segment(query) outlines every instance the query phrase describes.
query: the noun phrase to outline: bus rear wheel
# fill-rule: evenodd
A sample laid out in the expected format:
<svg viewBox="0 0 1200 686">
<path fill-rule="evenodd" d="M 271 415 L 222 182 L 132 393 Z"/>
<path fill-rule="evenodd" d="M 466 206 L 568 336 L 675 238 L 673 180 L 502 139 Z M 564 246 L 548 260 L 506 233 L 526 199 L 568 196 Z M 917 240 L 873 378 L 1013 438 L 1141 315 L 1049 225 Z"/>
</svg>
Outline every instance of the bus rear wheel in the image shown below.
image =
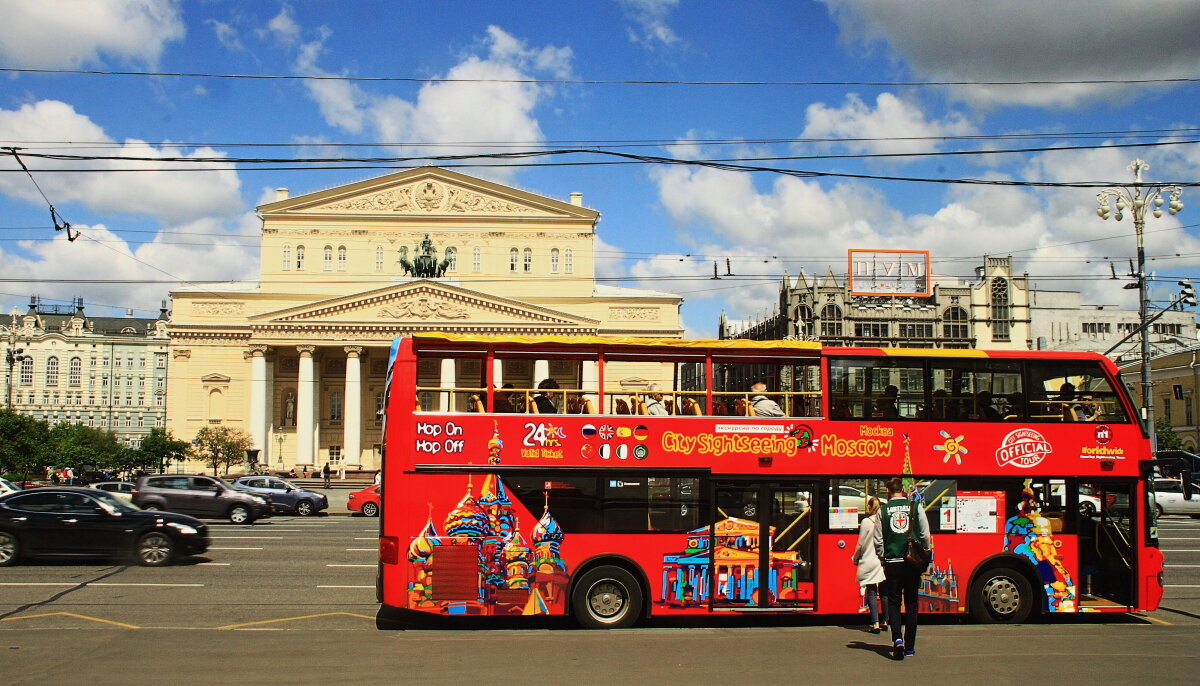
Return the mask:
<svg viewBox="0 0 1200 686">
<path fill-rule="evenodd" d="M 604 629 L 623 628 L 631 626 L 640 618 L 643 602 L 643 593 L 640 585 L 631 573 L 621 567 L 611 566 L 601 566 L 588 571 L 576 583 L 572 592 L 572 613 L 582 627 L 592 629 Z"/>
<path fill-rule="evenodd" d="M 1022 623 L 1029 617 L 1034 605 L 1034 592 L 1029 581 L 1023 574 L 1008 568 L 996 568 L 983 573 L 972 587 L 971 615 L 979 621 L 993 623 Z"/>
</svg>

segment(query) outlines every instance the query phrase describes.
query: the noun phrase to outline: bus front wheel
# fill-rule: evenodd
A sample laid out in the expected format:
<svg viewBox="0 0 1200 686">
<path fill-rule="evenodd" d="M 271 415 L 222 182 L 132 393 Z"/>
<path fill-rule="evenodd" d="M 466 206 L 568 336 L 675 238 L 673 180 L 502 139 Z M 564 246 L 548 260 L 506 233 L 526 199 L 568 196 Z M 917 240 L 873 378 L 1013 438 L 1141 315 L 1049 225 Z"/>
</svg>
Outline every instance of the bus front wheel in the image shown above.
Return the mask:
<svg viewBox="0 0 1200 686">
<path fill-rule="evenodd" d="M 608 629 L 629 627 L 639 619 L 642 610 L 643 596 L 641 586 L 630 572 L 620 567 L 612 566 L 601 566 L 588 571 L 577 582 L 572 592 L 572 613 L 582 627 L 592 629 Z"/>
<path fill-rule="evenodd" d="M 993 623 L 1022 623 L 1029 617 L 1034 605 L 1034 591 L 1028 579 L 1018 571 L 1006 568 L 996 568 L 983 573 L 973 586 L 971 609 L 971 613 L 978 621 Z"/>
</svg>

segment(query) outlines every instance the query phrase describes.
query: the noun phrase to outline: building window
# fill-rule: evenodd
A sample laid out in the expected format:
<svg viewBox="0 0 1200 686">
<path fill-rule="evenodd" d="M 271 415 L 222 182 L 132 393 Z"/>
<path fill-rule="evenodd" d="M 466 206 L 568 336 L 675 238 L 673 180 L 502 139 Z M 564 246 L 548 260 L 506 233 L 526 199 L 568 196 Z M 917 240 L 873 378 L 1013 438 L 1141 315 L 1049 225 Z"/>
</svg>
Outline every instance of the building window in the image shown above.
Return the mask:
<svg viewBox="0 0 1200 686">
<path fill-rule="evenodd" d="M 385 396 L 383 392 L 377 392 L 374 397 L 374 411 L 376 419 L 378 420 L 382 418 L 384 410 L 384 398 Z"/>
<path fill-rule="evenodd" d="M 964 339 L 969 337 L 967 311 L 963 308 L 954 306 L 946 309 L 943 315 L 943 334 L 945 338 L 951 338 Z"/>
<path fill-rule="evenodd" d="M 347 270 L 347 263 L 348 255 L 346 246 L 339 246 L 337 255 L 338 263 L 337 270 L 343 272 Z"/>
<path fill-rule="evenodd" d="M 328 449 L 329 460 L 332 462 L 339 462 L 342 460 L 342 456 L 341 452 L 342 450 L 341 446 L 337 445 L 331 445 Z"/>
<path fill-rule="evenodd" d="M 1190 396 L 1185 398 L 1184 406 L 1185 408 L 1185 424 L 1190 426 L 1195 424 L 1193 410 L 1193 401 Z"/>
<path fill-rule="evenodd" d="M 1081 324 L 1083 333 L 1088 334 L 1106 334 L 1112 332 L 1112 324 L 1108 322 L 1082 322 Z"/>
<path fill-rule="evenodd" d="M 993 340 L 1002 341 L 1010 341 L 1010 331 L 1011 327 L 1009 302 L 1009 286 L 1006 279 L 998 277 L 993 279 L 991 286 L 991 300 L 993 335 Z"/>
<path fill-rule="evenodd" d="M 564 250 L 564 269 L 565 273 L 573 273 L 573 251 L 570 247 Z"/>
<path fill-rule="evenodd" d="M 472 249 L 472 273 L 478 273 L 481 271 L 482 251 L 478 246 Z"/>
<path fill-rule="evenodd" d="M 334 421 L 340 421 L 343 417 L 343 409 L 342 396 L 341 392 L 335 391 L 330 393 L 330 419 Z"/>
<path fill-rule="evenodd" d="M 510 272 L 514 272 L 514 273 L 518 271 L 519 257 L 519 250 L 513 247 L 510 251 Z"/>
<path fill-rule="evenodd" d="M 446 272 L 457 272 L 457 249 L 454 247 L 446 247 L 446 258 L 448 261 Z"/>
<path fill-rule="evenodd" d="M 323 267 L 324 271 L 332 271 L 333 267 L 333 250 L 332 246 L 326 245 L 323 250 Z"/>
<path fill-rule="evenodd" d="M 138 363 L 139 368 L 145 368 L 146 366 L 146 360 L 144 355 L 140 355 L 138 359 L 139 365 Z"/>
<path fill-rule="evenodd" d="M 842 311 L 838 306 L 830 304 L 823 307 L 821 311 L 821 335 L 824 337 L 838 337 L 842 336 Z"/>
<path fill-rule="evenodd" d="M 297 245 L 296 248 L 296 255 L 295 268 L 298 270 L 304 270 L 305 251 L 305 247 L 302 245 Z"/>
<path fill-rule="evenodd" d="M 284 245 L 282 249 L 282 269 L 286 271 L 291 269 L 292 249 L 291 245 Z"/>
<path fill-rule="evenodd" d="M 523 252 L 523 258 L 524 256 L 523 264 L 525 273 L 531 273 L 533 264 L 533 256 L 531 248 L 525 248 Z"/>
<path fill-rule="evenodd" d="M 55 386 L 58 384 L 59 364 L 59 359 L 55 356 L 51 356 L 46 360 L 45 380 L 46 386 Z"/>
<path fill-rule="evenodd" d="M 382 245 L 377 245 L 375 249 L 375 272 L 381 272 L 384 270 L 384 249 Z"/>
<path fill-rule="evenodd" d="M 928 339 L 933 337 L 934 326 L 930 323 L 900 323 L 899 327 L 900 337 L 913 339 L 922 338 Z"/>
<path fill-rule="evenodd" d="M 555 248 L 550 251 L 550 257 L 551 273 L 558 273 L 559 271 L 560 254 L 559 249 Z"/>
<path fill-rule="evenodd" d="M 116 367 L 120 367 L 122 366 L 122 362 L 121 358 L 117 357 L 113 357 L 113 366 Z"/>
<path fill-rule="evenodd" d="M 82 362 L 81 358 L 73 357 L 69 363 L 69 374 L 68 381 L 70 386 L 81 386 L 81 376 Z"/>
<path fill-rule="evenodd" d="M 166 354 L 155 354 L 155 364 L 156 368 L 161 369 L 165 369 L 166 365 Z"/>
<path fill-rule="evenodd" d="M 811 308 L 806 305 L 801 305 L 796 308 L 794 318 L 794 327 L 795 335 L 805 340 L 811 339 L 814 332 L 813 325 L 814 327 L 812 312 Z"/>
<path fill-rule="evenodd" d="M 862 338 L 886 338 L 889 334 L 889 326 L 887 322 L 855 322 L 854 326 L 855 330 L 855 336 Z"/>
<path fill-rule="evenodd" d="M 1171 412 L 1171 399 L 1169 396 L 1163 398 L 1163 417 L 1169 425 L 1174 425 L 1174 423 Z"/>
</svg>

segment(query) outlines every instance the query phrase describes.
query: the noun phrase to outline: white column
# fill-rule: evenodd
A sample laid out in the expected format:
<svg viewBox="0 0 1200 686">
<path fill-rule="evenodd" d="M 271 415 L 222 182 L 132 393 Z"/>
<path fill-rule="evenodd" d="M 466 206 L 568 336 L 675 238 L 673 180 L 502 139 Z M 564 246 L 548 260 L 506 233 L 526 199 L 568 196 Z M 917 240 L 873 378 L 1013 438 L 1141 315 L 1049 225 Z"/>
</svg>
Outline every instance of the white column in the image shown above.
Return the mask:
<svg viewBox="0 0 1200 686">
<path fill-rule="evenodd" d="M 296 348 L 300 354 L 299 366 L 298 393 L 296 416 L 296 452 L 298 464 L 315 465 L 314 440 L 314 431 L 315 385 L 313 356 L 316 346 L 302 345 Z"/>
<path fill-rule="evenodd" d="M 361 358 L 363 346 L 347 346 L 343 348 L 347 355 L 346 366 L 344 411 L 343 418 L 344 433 L 343 444 L 343 463 L 361 464 L 361 411 Z"/>
<path fill-rule="evenodd" d="M 499 359 L 493 359 L 493 382 L 496 389 L 503 385 L 503 360 Z"/>
<path fill-rule="evenodd" d="M 259 461 L 266 464 L 269 460 L 269 453 L 267 443 L 267 380 L 266 357 L 267 345 L 252 345 L 245 355 L 249 357 L 251 365 L 250 374 L 249 419 L 250 436 L 252 440 L 251 447 L 260 451 Z"/>
<path fill-rule="evenodd" d="M 534 360 L 534 367 L 532 385 L 536 388 L 541 381 L 550 377 L 549 368 L 549 361 L 544 359 Z"/>
<path fill-rule="evenodd" d="M 456 384 L 456 366 L 454 358 L 445 358 L 441 360 L 439 383 L 440 388 L 453 388 Z M 439 392 L 438 407 L 439 411 L 445 412 L 452 410 L 452 395 L 449 391 Z"/>
<path fill-rule="evenodd" d="M 594 392 L 598 391 L 598 362 L 590 360 L 585 360 L 582 365 L 581 376 L 581 388 L 585 390 Z"/>
</svg>

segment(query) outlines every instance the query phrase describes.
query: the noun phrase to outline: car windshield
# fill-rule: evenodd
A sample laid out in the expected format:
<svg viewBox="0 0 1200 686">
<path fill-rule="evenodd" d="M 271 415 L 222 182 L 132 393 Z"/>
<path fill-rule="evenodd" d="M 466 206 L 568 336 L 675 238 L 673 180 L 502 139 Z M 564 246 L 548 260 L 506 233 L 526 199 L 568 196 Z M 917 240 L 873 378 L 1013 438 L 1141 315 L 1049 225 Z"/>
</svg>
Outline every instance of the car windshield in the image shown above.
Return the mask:
<svg viewBox="0 0 1200 686">
<path fill-rule="evenodd" d="M 117 512 L 126 512 L 141 511 L 139 508 L 105 491 L 96 490 L 91 496 L 101 502 L 110 509 Z"/>
<path fill-rule="evenodd" d="M 9 490 L 21 490 L 18 486 L 7 480 L 0 477 L 0 485 Z"/>
<path fill-rule="evenodd" d="M 281 483 L 283 488 L 291 489 L 295 490 L 299 490 L 299 487 L 285 480 L 280 480 L 279 483 Z"/>
</svg>

